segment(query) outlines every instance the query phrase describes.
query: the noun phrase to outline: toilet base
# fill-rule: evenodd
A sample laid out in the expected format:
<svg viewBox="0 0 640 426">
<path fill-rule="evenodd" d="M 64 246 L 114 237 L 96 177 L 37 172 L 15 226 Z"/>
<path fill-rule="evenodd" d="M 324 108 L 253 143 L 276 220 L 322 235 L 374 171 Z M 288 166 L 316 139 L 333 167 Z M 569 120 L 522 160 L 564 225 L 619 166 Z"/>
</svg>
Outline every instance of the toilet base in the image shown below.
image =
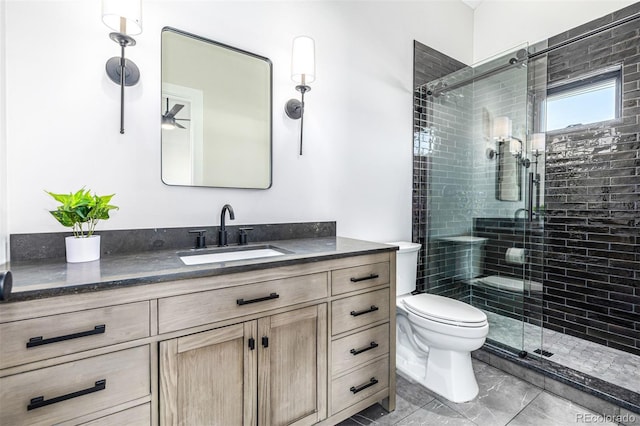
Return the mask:
<svg viewBox="0 0 640 426">
<path fill-rule="evenodd" d="M 427 388 L 443 396 L 449 400 L 457 403 L 471 401 L 477 396 L 479 390 L 472 365 L 470 352 L 459 352 L 434 348 L 430 348 L 426 370 L 426 379 L 424 383 Z"/>
<path fill-rule="evenodd" d="M 418 383 L 432 391 L 455 403 L 472 401 L 477 395 L 479 390 L 472 366 L 470 352 L 456 352 L 448 350 L 440 350 L 436 348 L 430 348 L 428 356 L 417 356 L 411 349 L 398 345 L 396 357 L 396 368 L 401 375 L 407 379 Z"/>
<path fill-rule="evenodd" d="M 417 382 L 424 386 L 426 376 L 427 356 L 422 355 L 418 355 L 413 351 L 411 349 L 401 345 L 398 345 L 396 351 L 396 370 L 405 378 L 413 382 Z"/>
</svg>

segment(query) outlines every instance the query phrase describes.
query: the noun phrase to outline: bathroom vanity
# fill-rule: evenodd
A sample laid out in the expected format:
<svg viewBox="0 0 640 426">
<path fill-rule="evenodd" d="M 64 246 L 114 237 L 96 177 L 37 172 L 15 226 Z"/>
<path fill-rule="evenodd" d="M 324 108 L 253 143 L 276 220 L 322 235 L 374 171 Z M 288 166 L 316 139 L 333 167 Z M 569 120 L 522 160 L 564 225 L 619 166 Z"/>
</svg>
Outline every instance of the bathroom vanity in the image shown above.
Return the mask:
<svg viewBox="0 0 640 426">
<path fill-rule="evenodd" d="M 395 246 L 334 237 L 276 242 L 287 254 L 265 259 L 252 259 L 185 266 L 173 251 L 116 256 L 81 266 L 60 263 L 11 265 L 14 273 L 14 293 L 11 301 L 0 304 L 0 424 L 49 424 L 232 425 L 335 424 L 379 401 L 389 410 L 395 409 Z"/>
</svg>

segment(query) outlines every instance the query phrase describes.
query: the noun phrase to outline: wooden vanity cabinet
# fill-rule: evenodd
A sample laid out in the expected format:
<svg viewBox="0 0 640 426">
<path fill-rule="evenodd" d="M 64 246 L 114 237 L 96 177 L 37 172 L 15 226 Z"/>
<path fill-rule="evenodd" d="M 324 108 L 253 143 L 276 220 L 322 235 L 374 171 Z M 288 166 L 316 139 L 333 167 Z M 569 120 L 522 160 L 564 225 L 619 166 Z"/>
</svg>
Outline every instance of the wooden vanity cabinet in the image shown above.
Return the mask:
<svg viewBox="0 0 640 426">
<path fill-rule="evenodd" d="M 314 424 L 326 416 L 324 378 L 326 374 L 326 304 L 320 304 L 169 340 L 160 343 L 160 425 L 305 425 Z"/>
<path fill-rule="evenodd" d="M 0 309 L 0 425 L 36 425 L 117 424 L 124 416 L 131 420 L 132 425 L 149 424 L 152 420 L 152 374 L 151 363 L 153 348 L 149 343 L 150 333 L 150 301 L 117 304 L 103 301 L 95 295 L 58 297 L 53 304 L 45 299 L 4 305 Z M 77 309 L 80 304 L 89 309 Z"/>
<path fill-rule="evenodd" d="M 48 298 L 0 304 L 0 424 L 115 425 L 127 424 L 140 425 L 333 425 L 380 401 L 389 411 L 395 408 L 395 251 L 385 251 L 324 260 L 320 258 L 284 266 Z"/>
</svg>

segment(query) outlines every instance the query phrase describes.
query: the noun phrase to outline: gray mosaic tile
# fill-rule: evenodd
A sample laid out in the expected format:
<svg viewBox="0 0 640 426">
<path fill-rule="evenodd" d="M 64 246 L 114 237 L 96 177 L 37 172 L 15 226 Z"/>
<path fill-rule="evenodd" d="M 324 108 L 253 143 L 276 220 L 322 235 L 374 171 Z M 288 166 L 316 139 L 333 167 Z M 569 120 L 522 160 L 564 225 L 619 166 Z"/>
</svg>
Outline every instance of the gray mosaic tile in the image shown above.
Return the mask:
<svg viewBox="0 0 640 426">
<path fill-rule="evenodd" d="M 488 338 L 514 348 L 522 347 L 531 354 L 536 349 L 541 348 L 554 354 L 545 358 L 562 366 L 575 370 L 640 394 L 640 356 L 629 353 L 545 328 L 540 327 L 490 312 L 486 312 L 490 326 Z M 543 338 L 540 345 L 540 334 Z"/>
</svg>

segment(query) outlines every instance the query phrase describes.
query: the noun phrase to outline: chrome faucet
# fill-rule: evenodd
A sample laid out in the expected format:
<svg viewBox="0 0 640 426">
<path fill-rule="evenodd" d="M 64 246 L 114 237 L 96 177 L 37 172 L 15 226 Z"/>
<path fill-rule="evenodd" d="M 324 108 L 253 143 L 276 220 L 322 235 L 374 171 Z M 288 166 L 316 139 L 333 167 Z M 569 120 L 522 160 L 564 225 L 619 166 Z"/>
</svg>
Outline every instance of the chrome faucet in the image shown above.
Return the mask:
<svg viewBox="0 0 640 426">
<path fill-rule="evenodd" d="M 221 213 L 220 226 L 218 233 L 219 237 L 219 242 L 218 247 L 227 246 L 228 234 L 225 225 L 225 214 L 228 210 L 230 221 L 235 219 L 233 208 L 229 204 L 225 204 L 222 209 Z"/>
<path fill-rule="evenodd" d="M 514 214 L 514 220 L 518 220 L 519 213 L 522 212 L 528 213 L 528 209 L 524 208 L 520 208 L 516 210 Z M 526 218 L 526 215 L 525 216 Z"/>
</svg>

